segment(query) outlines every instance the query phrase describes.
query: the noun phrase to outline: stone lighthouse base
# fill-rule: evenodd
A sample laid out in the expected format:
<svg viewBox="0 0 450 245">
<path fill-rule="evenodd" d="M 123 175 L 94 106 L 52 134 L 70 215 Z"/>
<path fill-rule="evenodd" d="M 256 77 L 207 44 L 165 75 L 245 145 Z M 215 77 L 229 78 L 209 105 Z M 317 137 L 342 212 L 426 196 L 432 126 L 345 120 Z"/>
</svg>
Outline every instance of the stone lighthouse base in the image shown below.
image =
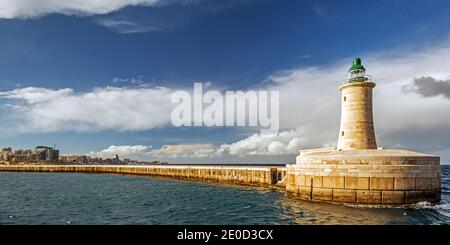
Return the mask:
<svg viewBox="0 0 450 245">
<path fill-rule="evenodd" d="M 435 156 L 405 150 L 381 149 L 338 151 L 334 149 L 314 149 L 310 150 L 302 150 L 297 158 L 297 164 L 287 165 L 287 171 L 286 188 L 288 192 L 298 196 L 303 199 L 337 203 L 360 204 L 393 205 L 411 204 L 423 201 L 427 201 L 432 203 L 440 201 L 441 194 L 440 169 L 440 158 Z"/>
</svg>

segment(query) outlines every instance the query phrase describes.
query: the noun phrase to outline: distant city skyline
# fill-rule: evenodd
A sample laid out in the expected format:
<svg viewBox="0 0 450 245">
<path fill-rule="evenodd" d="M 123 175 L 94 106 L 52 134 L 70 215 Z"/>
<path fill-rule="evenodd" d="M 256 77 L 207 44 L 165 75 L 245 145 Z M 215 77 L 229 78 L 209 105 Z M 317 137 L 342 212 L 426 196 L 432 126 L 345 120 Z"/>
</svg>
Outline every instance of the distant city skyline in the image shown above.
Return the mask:
<svg viewBox="0 0 450 245">
<path fill-rule="evenodd" d="M 103 165 L 107 164 L 124 165 L 149 165 L 147 164 L 156 165 L 167 164 L 167 162 L 161 161 L 142 161 L 121 157 L 117 154 L 111 157 L 100 157 L 87 154 L 75 155 L 60 155 L 60 150 L 55 147 L 45 146 L 37 146 L 32 149 L 15 149 L 9 146 L 0 147 L 0 164 L 8 165 L 12 164 L 27 165 L 40 165 L 45 164 L 58 165 L 75 164 L 94 165 L 98 164 Z"/>
<path fill-rule="evenodd" d="M 360 56 L 377 86 L 374 90 L 374 116 L 378 145 L 385 148 L 411 149 L 441 156 L 441 164 L 450 164 L 450 118 L 447 113 L 450 109 L 450 47 L 448 1 L 419 2 L 403 1 L 300 1 L 250 0 L 219 1 L 193 0 L 162 1 L 156 0 L 99 2 L 79 1 L 75 4 L 44 1 L 39 5 L 20 0 L 0 1 L 0 117 L 0 146 L 11 146 L 18 149 L 28 149 L 38 145 L 59 146 L 63 155 L 84 155 L 111 157 L 117 154 L 122 157 L 149 161 L 160 160 L 175 163 L 280 163 L 293 162 L 299 149 L 337 145 L 340 110 L 340 95 L 336 88 L 345 81 L 352 59 Z M 170 123 L 170 94 L 179 89 L 191 90 L 195 82 L 201 82 L 216 90 L 280 90 L 280 134 L 262 137 L 258 127 L 173 127 Z"/>
</svg>

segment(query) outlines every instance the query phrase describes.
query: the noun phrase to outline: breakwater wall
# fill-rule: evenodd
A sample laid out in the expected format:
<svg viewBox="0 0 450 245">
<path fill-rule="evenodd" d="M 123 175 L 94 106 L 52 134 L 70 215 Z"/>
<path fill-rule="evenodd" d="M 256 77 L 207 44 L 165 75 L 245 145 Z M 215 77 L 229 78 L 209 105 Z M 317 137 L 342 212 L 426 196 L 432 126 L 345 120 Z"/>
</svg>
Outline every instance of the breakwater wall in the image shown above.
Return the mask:
<svg viewBox="0 0 450 245">
<path fill-rule="evenodd" d="M 180 166 L 162 165 L 146 165 L 142 166 L 128 165 L 0 165 L 0 171 L 17 172 L 65 172 L 88 173 L 103 173 L 116 174 L 139 175 L 166 177 L 189 180 L 208 181 L 220 182 L 245 185 L 274 186 L 279 185 L 283 185 L 283 181 L 286 174 L 285 168 L 281 167 L 240 166 L 194 166 L 184 165 Z"/>
</svg>

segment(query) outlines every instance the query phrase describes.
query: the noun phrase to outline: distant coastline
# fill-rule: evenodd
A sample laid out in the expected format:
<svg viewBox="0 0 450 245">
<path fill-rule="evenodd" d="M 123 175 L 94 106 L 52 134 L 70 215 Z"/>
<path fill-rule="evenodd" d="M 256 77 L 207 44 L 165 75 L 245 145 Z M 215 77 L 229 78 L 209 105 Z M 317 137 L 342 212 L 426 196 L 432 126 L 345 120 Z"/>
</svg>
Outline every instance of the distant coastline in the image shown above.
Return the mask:
<svg viewBox="0 0 450 245">
<path fill-rule="evenodd" d="M 0 151 L 0 164 L 11 165 L 11 164 L 26 165 L 58 164 L 68 164 L 111 165 L 156 165 L 167 164 L 167 162 L 161 161 L 142 161 L 125 158 L 121 159 L 117 154 L 110 158 L 94 157 L 87 155 L 60 155 L 60 151 L 56 149 L 56 146 L 51 147 L 47 146 L 37 146 L 33 149 L 19 149 L 15 150 L 11 147 L 3 147 Z"/>
</svg>

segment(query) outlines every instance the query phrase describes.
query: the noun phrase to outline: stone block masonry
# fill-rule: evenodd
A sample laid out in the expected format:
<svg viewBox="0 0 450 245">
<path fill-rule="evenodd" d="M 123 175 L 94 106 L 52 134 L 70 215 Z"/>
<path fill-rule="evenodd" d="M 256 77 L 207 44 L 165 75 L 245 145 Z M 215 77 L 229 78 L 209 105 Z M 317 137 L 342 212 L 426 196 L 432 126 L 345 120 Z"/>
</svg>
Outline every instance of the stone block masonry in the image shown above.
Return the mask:
<svg viewBox="0 0 450 245">
<path fill-rule="evenodd" d="M 339 88 L 342 93 L 342 113 L 339 137 L 337 149 L 341 150 L 356 149 L 377 149 L 373 120 L 372 99 L 372 90 L 375 86 L 375 83 L 371 82 L 360 82 L 358 83 L 348 83 L 343 85 Z"/>
<path fill-rule="evenodd" d="M 393 205 L 413 204 L 422 201 L 439 202 L 441 193 L 441 179 L 440 158 L 435 156 L 403 150 L 380 150 L 363 150 L 341 151 L 326 150 L 320 151 L 314 150 L 301 152 L 297 164 L 287 165 L 287 178 L 286 187 L 287 191 L 304 199 L 336 203 L 360 204 Z"/>
</svg>

